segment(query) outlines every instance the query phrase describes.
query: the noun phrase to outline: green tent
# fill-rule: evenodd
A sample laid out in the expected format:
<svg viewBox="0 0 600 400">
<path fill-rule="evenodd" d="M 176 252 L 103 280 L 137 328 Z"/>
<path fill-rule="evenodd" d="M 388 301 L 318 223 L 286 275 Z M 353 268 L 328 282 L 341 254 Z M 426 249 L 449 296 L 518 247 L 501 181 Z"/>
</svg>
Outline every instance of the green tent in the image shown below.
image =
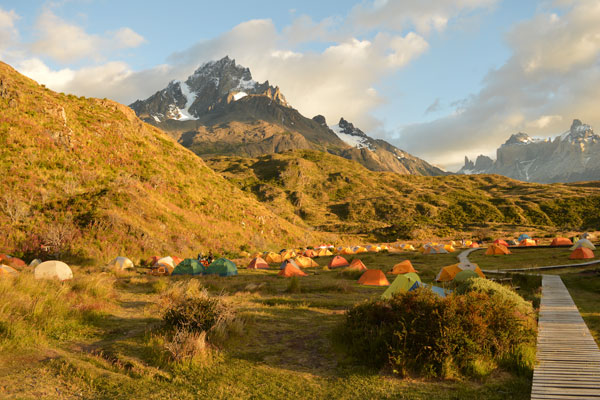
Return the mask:
<svg viewBox="0 0 600 400">
<path fill-rule="evenodd" d="M 480 277 L 475 271 L 471 270 L 463 270 L 458 273 L 457 274 L 454 279 L 455 282 L 462 282 L 472 278 L 478 278 Z"/>
<path fill-rule="evenodd" d="M 406 292 L 411 290 L 418 285 L 421 280 L 419 276 L 416 273 L 412 272 L 411 273 L 399 274 L 392 283 L 381 296 L 383 299 L 387 299 L 391 298 L 394 293 Z"/>
<path fill-rule="evenodd" d="M 180 262 L 175 268 L 172 273 L 172 275 L 182 275 L 186 274 L 191 275 L 198 275 L 204 273 L 204 268 L 201 263 L 194 259 L 187 258 Z"/>
<path fill-rule="evenodd" d="M 220 276 L 232 276 L 238 274 L 237 266 L 231 261 L 227 259 L 223 258 L 219 258 L 211 263 L 204 272 L 205 275 L 212 274 L 217 274 Z"/>
</svg>

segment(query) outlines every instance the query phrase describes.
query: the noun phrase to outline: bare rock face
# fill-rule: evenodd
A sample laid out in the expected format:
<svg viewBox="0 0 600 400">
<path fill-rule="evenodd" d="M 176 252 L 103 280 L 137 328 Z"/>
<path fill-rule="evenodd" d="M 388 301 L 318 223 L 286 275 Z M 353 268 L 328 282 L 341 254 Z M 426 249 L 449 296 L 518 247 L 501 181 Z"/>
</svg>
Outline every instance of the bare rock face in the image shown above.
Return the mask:
<svg viewBox="0 0 600 400">
<path fill-rule="evenodd" d="M 553 138 L 543 139 L 530 138 L 526 133 L 520 133 L 513 135 L 502 145 L 497 150 L 497 159 L 490 163 L 491 159 L 479 163 L 480 156 L 475 164 L 465 156 L 465 164 L 458 173 L 468 174 L 487 173 L 494 173 L 525 181 L 542 183 L 565 182 L 600 179 L 600 136 L 594 133 L 590 125 L 584 124 L 579 120 L 575 119 L 568 131 Z"/>
</svg>

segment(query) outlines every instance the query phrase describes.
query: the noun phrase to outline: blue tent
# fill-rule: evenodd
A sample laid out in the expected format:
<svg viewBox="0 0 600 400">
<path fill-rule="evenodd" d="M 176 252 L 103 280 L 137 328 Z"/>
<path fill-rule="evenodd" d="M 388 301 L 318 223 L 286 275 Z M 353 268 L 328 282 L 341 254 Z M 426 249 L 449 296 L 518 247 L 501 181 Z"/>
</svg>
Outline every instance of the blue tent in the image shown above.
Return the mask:
<svg viewBox="0 0 600 400">
<path fill-rule="evenodd" d="M 441 297 L 446 297 L 447 293 L 448 294 L 453 292 L 451 290 L 447 290 L 443 288 L 436 286 L 427 284 L 420 282 L 416 282 L 418 283 L 409 290 L 414 290 L 418 287 L 422 287 L 427 288 L 435 293 Z"/>
<path fill-rule="evenodd" d="M 520 241 L 527 239 L 531 239 L 531 237 L 529 235 L 525 234 L 521 234 L 518 238 L 518 242 L 522 242 Z"/>
</svg>

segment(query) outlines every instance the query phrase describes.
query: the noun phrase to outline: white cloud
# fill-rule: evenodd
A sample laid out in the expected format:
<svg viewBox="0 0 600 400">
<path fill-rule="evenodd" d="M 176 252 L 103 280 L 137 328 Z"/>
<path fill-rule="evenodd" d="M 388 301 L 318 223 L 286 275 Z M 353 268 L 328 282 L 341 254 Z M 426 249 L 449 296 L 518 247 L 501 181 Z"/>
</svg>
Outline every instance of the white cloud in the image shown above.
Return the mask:
<svg viewBox="0 0 600 400">
<path fill-rule="evenodd" d="M 541 8 L 534 17 L 515 26 L 506 37 L 512 49 L 512 56 L 503 66 L 490 72 L 483 81 L 483 87 L 480 92 L 457 103 L 461 111 L 425 124 L 416 124 L 403 128 L 396 143 L 410 151 L 435 162 L 447 165 L 460 163 L 465 155 L 476 156 L 475 150 L 489 154 L 512 134 L 523 130 L 534 136 L 549 136 L 566 131 L 575 117 L 600 128 L 600 116 L 597 112 L 600 86 L 600 5 L 597 1 L 582 1 L 569 5 L 560 16 Z"/>
<path fill-rule="evenodd" d="M 144 38 L 129 28 L 122 28 L 113 33 L 102 36 L 88 33 L 81 27 L 66 21 L 57 16 L 47 8 L 40 16 L 36 22 L 36 28 L 39 38 L 31 45 L 31 49 L 35 54 L 46 55 L 60 62 L 65 63 L 87 58 L 101 62 L 103 53 L 116 49 L 136 47 L 144 42 Z"/>
<path fill-rule="evenodd" d="M 20 17 L 16 14 L 14 10 L 7 11 L 0 8 L 0 51 L 8 47 L 17 40 L 18 36 L 18 32 L 15 26 L 15 23 Z"/>
<path fill-rule="evenodd" d="M 379 29 L 383 28 L 398 31 L 402 31 L 413 28 L 421 34 L 429 34 L 432 30 L 441 31 L 445 29 L 450 19 L 455 18 L 463 13 L 467 13 L 477 9 L 492 7 L 499 0 L 428 0 L 388 1 L 376 0 L 370 3 L 362 3 L 354 7 L 351 13 L 351 20 L 359 27 L 366 29 Z"/>
</svg>

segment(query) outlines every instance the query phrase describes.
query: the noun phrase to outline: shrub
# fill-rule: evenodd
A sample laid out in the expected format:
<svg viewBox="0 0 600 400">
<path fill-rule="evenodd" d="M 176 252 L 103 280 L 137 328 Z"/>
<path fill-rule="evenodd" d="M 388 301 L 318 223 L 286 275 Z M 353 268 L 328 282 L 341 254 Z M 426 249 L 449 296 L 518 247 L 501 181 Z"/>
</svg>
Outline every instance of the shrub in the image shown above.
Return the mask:
<svg viewBox="0 0 600 400">
<path fill-rule="evenodd" d="M 530 304 L 501 286 L 492 282 L 487 283 L 470 282 L 470 286 L 453 295 L 443 298 L 424 288 L 396 295 L 390 299 L 367 302 L 356 306 L 347 313 L 345 322 L 340 328 L 340 338 L 346 344 L 350 354 L 360 362 L 378 368 L 388 365 L 398 374 L 416 373 L 428 377 L 452 377 L 458 375 L 481 377 L 490 373 L 497 363 L 517 369 L 517 365 L 527 364 L 527 349 L 535 346 L 535 333 L 533 311 Z"/>
</svg>

